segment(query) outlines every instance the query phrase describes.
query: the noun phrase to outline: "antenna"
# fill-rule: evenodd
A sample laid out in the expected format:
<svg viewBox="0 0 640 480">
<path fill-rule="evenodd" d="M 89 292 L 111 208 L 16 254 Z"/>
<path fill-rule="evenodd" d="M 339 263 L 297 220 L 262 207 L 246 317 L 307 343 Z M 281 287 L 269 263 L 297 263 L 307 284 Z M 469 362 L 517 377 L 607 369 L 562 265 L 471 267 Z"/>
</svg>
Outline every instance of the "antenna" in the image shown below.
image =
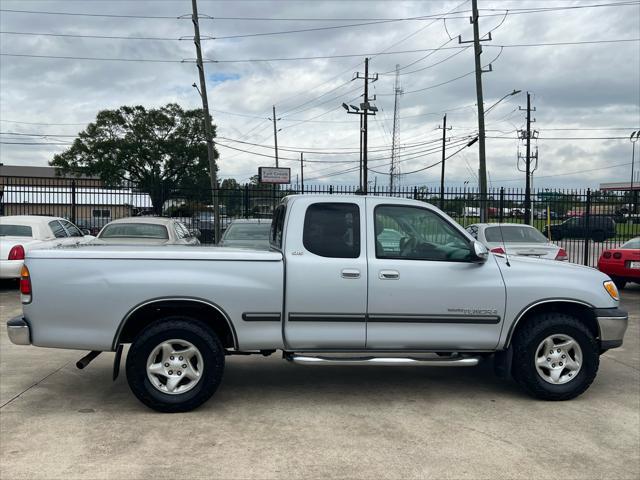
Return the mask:
<svg viewBox="0 0 640 480">
<path fill-rule="evenodd" d="M 507 250 L 506 245 L 504 239 L 502 224 L 501 222 L 498 222 L 501 238 L 503 250 L 504 252 L 506 264 L 509 268 L 510 266 L 510 262 L 509 262 Z"/>
</svg>

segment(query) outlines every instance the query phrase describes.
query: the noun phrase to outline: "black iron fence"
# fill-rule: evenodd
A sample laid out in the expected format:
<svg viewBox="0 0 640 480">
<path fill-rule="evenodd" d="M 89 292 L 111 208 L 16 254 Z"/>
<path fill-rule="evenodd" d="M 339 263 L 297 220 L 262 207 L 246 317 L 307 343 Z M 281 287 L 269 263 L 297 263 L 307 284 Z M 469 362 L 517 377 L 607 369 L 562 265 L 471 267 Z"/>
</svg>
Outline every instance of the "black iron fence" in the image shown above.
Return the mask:
<svg viewBox="0 0 640 480">
<path fill-rule="evenodd" d="M 437 189 L 425 187 L 405 187 L 392 190 L 378 187 L 369 191 L 370 195 L 410 198 L 436 205 L 465 227 L 479 222 L 481 209 L 485 209 L 488 222 L 529 223 L 549 237 L 566 251 L 571 261 L 594 266 L 603 249 L 615 247 L 640 234 L 640 215 L 638 207 L 638 191 L 560 190 L 540 189 L 532 191 L 530 209 L 526 208 L 524 190 L 505 188 L 491 189 L 483 199 L 477 190 L 469 187 L 449 188 L 442 192 Z M 130 216 L 157 215 L 178 218 L 190 228 L 200 230 L 202 243 L 214 243 L 214 219 L 211 190 L 207 188 L 182 188 L 160 184 L 143 187 L 136 184 L 108 185 L 96 179 L 13 177 L 0 177 L 0 215 L 48 215 L 64 217 L 95 234 L 109 221 Z M 298 193 L 330 195 L 357 194 L 357 187 L 338 185 L 317 185 L 311 186 L 285 185 L 281 186 L 246 184 L 218 190 L 223 229 L 235 218 L 269 218 L 274 208 L 284 196 Z"/>
</svg>

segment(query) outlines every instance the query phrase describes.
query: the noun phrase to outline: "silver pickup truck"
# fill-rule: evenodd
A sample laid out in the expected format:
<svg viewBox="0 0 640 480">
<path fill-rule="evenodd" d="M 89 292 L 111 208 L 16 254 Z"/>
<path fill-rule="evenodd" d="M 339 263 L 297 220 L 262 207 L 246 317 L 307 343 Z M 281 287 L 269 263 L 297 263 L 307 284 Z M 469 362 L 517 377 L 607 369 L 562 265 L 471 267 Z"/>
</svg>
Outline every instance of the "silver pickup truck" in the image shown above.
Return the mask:
<svg viewBox="0 0 640 480">
<path fill-rule="evenodd" d="M 493 359 L 498 375 L 512 377 L 534 397 L 550 400 L 567 400 L 584 392 L 595 378 L 601 352 L 621 345 L 628 321 L 626 312 L 620 310 L 616 287 L 607 276 L 591 268 L 565 263 L 492 254 L 449 217 L 430 204 L 406 199 L 360 196 L 303 195 L 286 197 L 274 212 L 270 234 L 271 251 L 175 246 L 151 247 L 88 246 L 30 251 L 20 281 L 24 316 L 8 321 L 8 332 L 13 343 L 92 351 L 77 363 L 81 369 L 101 352 L 115 352 L 114 379 L 118 373 L 123 345 L 130 344 L 126 361 L 126 376 L 133 393 L 147 406 L 163 412 L 189 411 L 211 398 L 221 380 L 226 356 L 282 352 L 285 359 L 300 364 L 461 366 L 473 366 L 485 359 Z"/>
</svg>

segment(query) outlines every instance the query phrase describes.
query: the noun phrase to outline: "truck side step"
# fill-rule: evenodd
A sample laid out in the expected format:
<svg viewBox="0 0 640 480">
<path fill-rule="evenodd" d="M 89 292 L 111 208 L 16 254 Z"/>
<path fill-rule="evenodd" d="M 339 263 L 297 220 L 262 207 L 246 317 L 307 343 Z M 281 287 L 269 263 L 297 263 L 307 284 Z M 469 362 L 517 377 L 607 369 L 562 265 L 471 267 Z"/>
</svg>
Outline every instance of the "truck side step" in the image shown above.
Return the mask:
<svg viewBox="0 0 640 480">
<path fill-rule="evenodd" d="M 371 356 L 361 357 L 339 357 L 317 356 L 310 356 L 287 352 L 284 356 L 285 359 L 293 363 L 307 365 L 371 365 L 394 366 L 406 366 L 413 365 L 443 367 L 467 367 L 479 365 L 480 357 L 468 357 L 456 356 L 432 358 L 400 357 L 375 357 Z"/>
</svg>

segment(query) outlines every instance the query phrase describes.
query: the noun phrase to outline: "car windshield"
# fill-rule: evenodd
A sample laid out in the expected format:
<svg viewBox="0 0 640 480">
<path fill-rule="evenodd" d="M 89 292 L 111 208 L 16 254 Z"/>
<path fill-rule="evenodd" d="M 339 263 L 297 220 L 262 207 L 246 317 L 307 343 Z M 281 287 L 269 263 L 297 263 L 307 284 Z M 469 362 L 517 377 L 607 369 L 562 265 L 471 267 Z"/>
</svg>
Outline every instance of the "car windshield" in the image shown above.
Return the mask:
<svg viewBox="0 0 640 480">
<path fill-rule="evenodd" d="M 497 226 L 493 227 L 489 227 L 485 229 L 485 237 L 487 242 L 496 243 L 504 242 L 507 243 L 546 243 L 549 241 L 539 231 L 532 227 L 521 226 L 523 227 L 505 226 L 500 227 Z"/>
<path fill-rule="evenodd" d="M 623 244 L 620 248 L 625 249 L 640 249 L 640 237 L 638 237 L 630 240 Z"/>
<path fill-rule="evenodd" d="M 23 225 L 2 224 L 0 227 L 0 236 L 8 236 L 29 237 L 33 237 L 32 231 L 32 227 Z"/>
<path fill-rule="evenodd" d="M 224 237 L 224 240 L 263 240 L 267 241 L 269 237 L 270 223 L 266 222 L 264 223 L 245 223 L 247 224 L 239 223 L 230 225 Z"/>
<path fill-rule="evenodd" d="M 165 226 L 145 223 L 117 223 L 115 224 L 107 225 L 100 233 L 99 238 L 143 238 L 164 239 L 168 239 L 168 232 Z"/>
</svg>

